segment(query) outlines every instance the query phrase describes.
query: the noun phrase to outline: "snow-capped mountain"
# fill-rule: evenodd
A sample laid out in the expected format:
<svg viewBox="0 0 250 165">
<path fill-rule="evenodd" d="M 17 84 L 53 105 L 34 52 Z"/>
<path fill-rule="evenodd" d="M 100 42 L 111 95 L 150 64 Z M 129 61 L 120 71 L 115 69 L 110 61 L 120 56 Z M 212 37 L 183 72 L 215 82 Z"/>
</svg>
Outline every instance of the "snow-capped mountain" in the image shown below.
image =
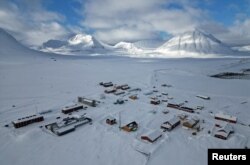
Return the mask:
<svg viewBox="0 0 250 165">
<path fill-rule="evenodd" d="M 10 61 L 15 63 L 23 61 L 27 61 L 33 59 L 43 58 L 45 56 L 41 56 L 42 53 L 38 51 L 32 50 L 24 46 L 17 41 L 14 37 L 4 30 L 5 29 L 0 28 L 0 62 L 6 61 L 10 62 Z"/>
<path fill-rule="evenodd" d="M 50 40 L 44 43 L 43 44 L 40 50 L 47 52 L 50 52 L 62 54 L 75 54 L 90 53 L 94 53 L 101 52 L 105 51 L 105 44 L 102 43 L 96 39 L 92 36 L 87 34 L 77 34 L 67 40 Z"/>
<path fill-rule="evenodd" d="M 116 44 L 113 48 L 113 49 L 117 51 L 118 50 L 125 51 L 129 53 L 130 54 L 136 54 L 144 52 L 142 51 L 144 50 L 137 47 L 132 43 L 126 42 L 120 42 Z"/>
<path fill-rule="evenodd" d="M 145 40 L 140 40 L 133 43 L 137 48 L 144 49 L 155 49 L 163 44 L 165 43 L 163 42 L 167 42 L 166 41 L 159 39 L 149 39 Z"/>
<path fill-rule="evenodd" d="M 195 30 L 193 31 L 187 32 L 180 35 L 174 37 L 158 48 L 157 47 L 156 52 L 158 52 L 164 54 L 180 56 L 184 56 L 188 54 L 195 56 L 196 54 L 197 56 L 204 55 L 232 55 L 234 52 L 231 48 L 223 43 L 212 35 L 206 33 L 199 30 Z"/>
<path fill-rule="evenodd" d="M 250 45 L 244 45 L 246 46 L 234 47 L 232 49 L 244 52 L 250 52 Z"/>
</svg>

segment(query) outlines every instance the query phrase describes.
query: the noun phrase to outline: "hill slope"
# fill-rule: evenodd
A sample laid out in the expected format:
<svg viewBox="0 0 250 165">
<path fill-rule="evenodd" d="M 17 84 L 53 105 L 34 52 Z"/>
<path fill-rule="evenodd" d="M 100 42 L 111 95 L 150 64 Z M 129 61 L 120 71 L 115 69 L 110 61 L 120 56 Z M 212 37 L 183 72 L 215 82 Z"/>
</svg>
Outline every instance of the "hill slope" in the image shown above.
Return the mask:
<svg viewBox="0 0 250 165">
<path fill-rule="evenodd" d="M 209 34 L 207 34 L 198 30 L 194 30 L 194 31 L 187 32 L 180 35 L 174 37 L 158 48 L 155 51 L 164 54 L 169 54 L 181 56 L 185 56 L 186 54 L 190 54 L 196 56 L 203 55 L 203 56 L 224 55 L 231 55 L 235 53 L 231 48 L 224 44 L 219 40 L 214 37 L 213 35 Z"/>
</svg>

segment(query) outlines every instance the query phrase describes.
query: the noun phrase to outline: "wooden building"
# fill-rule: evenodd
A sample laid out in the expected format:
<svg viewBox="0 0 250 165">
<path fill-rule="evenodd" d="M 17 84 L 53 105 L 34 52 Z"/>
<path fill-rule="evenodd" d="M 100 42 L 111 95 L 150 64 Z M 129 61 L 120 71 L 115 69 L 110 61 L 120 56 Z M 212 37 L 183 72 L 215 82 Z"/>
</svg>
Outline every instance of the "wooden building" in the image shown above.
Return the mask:
<svg viewBox="0 0 250 165">
<path fill-rule="evenodd" d="M 199 120 L 197 119 L 191 118 L 193 119 L 189 119 L 184 122 L 183 121 L 183 126 L 187 128 L 191 128 L 191 129 L 193 128 L 198 124 Z"/>
<path fill-rule="evenodd" d="M 180 119 L 178 117 L 174 116 L 173 118 L 168 121 L 164 122 L 161 126 L 162 129 L 170 131 L 179 125 L 180 125 Z"/>
<path fill-rule="evenodd" d="M 206 100 L 210 100 L 210 97 L 201 95 L 197 95 L 196 97 Z"/>
<path fill-rule="evenodd" d="M 90 99 L 83 97 L 78 97 L 78 102 L 92 107 L 96 107 L 97 105 L 97 101 L 92 99 Z"/>
<path fill-rule="evenodd" d="M 194 113 L 194 109 L 192 108 L 182 106 L 178 108 L 180 110 L 191 113 Z"/>
<path fill-rule="evenodd" d="M 167 107 L 178 109 L 179 109 L 180 105 L 178 104 L 169 103 L 168 102 Z"/>
<path fill-rule="evenodd" d="M 106 89 L 104 92 L 108 94 L 113 93 L 117 92 L 116 91 L 116 89 L 114 88 L 109 88 L 111 89 Z"/>
<path fill-rule="evenodd" d="M 126 84 L 124 85 L 122 85 L 121 89 L 123 90 L 127 90 L 131 88 Z"/>
<path fill-rule="evenodd" d="M 162 133 L 160 131 L 156 130 L 148 132 L 145 134 L 141 135 L 141 139 L 144 140 L 149 141 L 147 142 L 153 143 L 159 139 L 161 136 L 162 138 Z"/>
<path fill-rule="evenodd" d="M 76 104 L 74 105 L 64 107 L 61 111 L 62 113 L 67 114 L 75 111 L 81 109 L 83 109 L 83 105 Z"/>
<path fill-rule="evenodd" d="M 114 92 L 114 95 L 121 95 L 126 93 L 124 91 L 120 91 L 118 90 Z"/>
<path fill-rule="evenodd" d="M 226 121 L 227 122 L 236 123 L 237 121 L 237 117 L 225 114 L 221 113 L 218 113 L 214 115 L 214 118 L 218 120 Z"/>
<path fill-rule="evenodd" d="M 153 98 L 150 102 L 150 104 L 157 105 L 161 104 L 160 103 L 160 100 L 153 100 Z"/>
<path fill-rule="evenodd" d="M 106 87 L 110 87 L 114 85 L 113 84 L 112 82 L 105 82 L 107 83 L 102 83 L 102 86 Z"/>
<path fill-rule="evenodd" d="M 221 139 L 226 140 L 227 140 L 230 134 L 234 132 L 233 127 L 231 125 L 227 124 L 226 125 L 215 132 L 214 136 Z"/>
<path fill-rule="evenodd" d="M 138 124 L 134 121 L 120 128 L 123 129 L 123 130 L 128 132 L 135 131 L 138 129 Z"/>
<path fill-rule="evenodd" d="M 33 116 L 29 116 L 21 118 L 20 118 L 17 120 L 12 122 L 12 123 L 16 129 L 17 128 L 23 127 L 25 126 L 36 122 L 40 122 L 44 120 L 44 117 L 40 115 L 31 115 Z"/>
</svg>

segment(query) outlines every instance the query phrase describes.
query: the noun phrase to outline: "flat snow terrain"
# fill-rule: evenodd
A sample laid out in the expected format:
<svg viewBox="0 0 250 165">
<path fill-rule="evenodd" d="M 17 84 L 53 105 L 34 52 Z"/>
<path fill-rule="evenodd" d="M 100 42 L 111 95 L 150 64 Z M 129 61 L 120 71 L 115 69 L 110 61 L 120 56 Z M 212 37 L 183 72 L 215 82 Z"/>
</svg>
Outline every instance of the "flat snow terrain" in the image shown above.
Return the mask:
<svg viewBox="0 0 250 165">
<path fill-rule="evenodd" d="M 143 165 L 163 165 L 167 164 L 176 165 L 182 164 L 189 165 L 207 165 L 207 148 L 241 148 L 250 147 L 250 79 L 222 79 L 209 77 L 215 74 L 233 72 L 240 73 L 244 70 L 247 75 L 250 69 L 250 59 L 237 58 L 201 59 L 157 59 L 129 58 L 109 56 L 98 56 L 94 57 L 84 56 L 79 57 L 56 55 L 38 52 L 28 49 L 18 44 L 16 40 L 3 32 L 0 38 L 0 151 L 0 163 L 6 165 L 17 165 L 21 164 L 30 165 L 49 165 L 88 164 L 99 165 L 103 164 L 116 165 L 130 164 Z M 45 125 L 59 121 L 69 116 L 79 116 L 84 114 L 92 119 L 91 123 L 78 127 L 74 131 L 62 136 L 58 136 L 44 127 Z M 214 113 L 222 112 L 237 117 L 237 123 L 232 125 L 234 133 L 229 135 L 227 140 L 218 139 L 212 135 L 216 132 Z M 192 129 L 185 129 L 180 125 L 170 132 L 163 132 L 160 128 L 162 123 L 180 114 L 186 114 L 190 118 L 199 118 L 199 131 Z M 78 96 L 83 96 L 100 101 L 97 107 L 91 107 L 68 115 L 60 113 L 63 107 L 76 103 Z M 117 84 L 127 84 L 132 88 L 140 88 L 142 91 L 130 91 L 126 90 L 124 94 L 117 96 L 113 94 L 104 94 L 105 87 L 99 86 L 99 82 L 109 82 Z M 16 129 L 11 122 L 23 117 L 43 113 L 44 121 Z M 195 110 L 194 114 L 167 107 L 167 102 L 162 102 L 158 105 L 153 105 L 149 103 L 153 97 L 173 103 L 182 104 L 187 107 L 194 108 L 198 106 L 204 106 L 203 110 Z M 109 116 L 115 117 L 122 127 L 135 120 L 138 124 L 138 129 L 134 132 L 126 132 L 119 129 L 119 124 L 111 125 L 106 124 L 105 119 Z M 140 140 L 141 136 L 156 130 L 161 131 L 162 135 L 155 143 Z M 117 105 L 113 103 L 119 98 L 126 100 L 124 104 Z M 211 100 L 204 100 L 195 96 L 198 95 L 210 96 Z M 138 100 L 129 99 L 130 95 L 138 95 Z M 168 110 L 167 114 L 162 113 Z"/>
<path fill-rule="evenodd" d="M 164 164 L 169 163 L 173 165 L 182 164 L 199 165 L 207 163 L 207 148 L 239 148 L 250 147 L 250 120 L 250 85 L 249 80 L 234 79 L 232 80 L 211 78 L 207 75 L 228 71 L 239 71 L 246 68 L 250 68 L 250 60 L 246 59 L 140 59 L 102 57 L 85 58 L 63 57 L 59 56 L 52 57 L 46 56 L 40 59 L 25 59 L 20 62 L 0 62 L 0 71 L 0 108 L 0 161 L 4 164 L 16 165 L 21 164 L 31 165 L 54 164 L 132 164 Z M 166 107 L 166 102 L 156 106 L 150 104 L 150 97 L 160 95 L 162 91 L 168 93 L 169 102 L 182 103 L 187 100 L 186 106 L 194 107 L 200 105 L 206 107 L 198 114 L 185 113 L 191 116 L 196 116 L 205 122 L 200 124 L 203 130 L 192 136 L 192 130 L 187 130 L 179 126 L 170 132 L 163 132 L 163 136 L 153 144 L 140 140 L 140 135 L 151 130 L 160 130 L 160 125 L 165 121 L 184 112 Z M 84 96 L 102 101 L 96 108 L 90 107 L 84 110 L 72 114 L 81 114 L 85 113 L 93 119 L 93 125 L 88 124 L 78 128 L 73 132 L 59 137 L 39 127 L 57 120 L 56 116 L 67 117 L 60 112 L 65 105 L 76 102 L 77 96 Z M 212 114 L 220 111 L 227 113 L 238 117 L 238 123 L 233 125 L 235 133 L 231 135 L 228 140 L 220 140 L 207 133 L 213 129 L 215 123 Z M 104 90 L 98 83 L 102 81 L 111 81 L 118 84 L 127 83 L 130 87 L 141 88 L 142 92 L 133 92 L 139 95 L 139 100 L 132 100 L 128 98 L 129 94 L 122 96 L 116 96 L 112 94 L 106 94 L 106 99 L 99 99 Z M 51 113 L 44 114 L 45 121 L 17 129 L 12 126 L 11 121 L 21 117 L 38 113 L 45 110 L 52 110 Z M 119 130 L 118 125 L 110 126 L 105 123 L 105 117 L 111 116 L 118 118 L 120 113 L 121 123 L 125 124 L 134 120 L 139 123 L 139 128 L 136 132 L 130 133 Z M 121 105 L 114 105 L 113 101 L 121 97 L 129 100 Z M 159 92 L 148 96 L 142 94 L 153 89 L 154 85 Z M 211 96 L 211 100 L 204 100 L 194 97 L 198 94 Z M 162 114 L 163 109 L 169 109 L 169 114 Z M 163 83 L 171 85 L 173 87 L 161 87 Z M 7 123 L 10 127 L 4 127 Z"/>
</svg>

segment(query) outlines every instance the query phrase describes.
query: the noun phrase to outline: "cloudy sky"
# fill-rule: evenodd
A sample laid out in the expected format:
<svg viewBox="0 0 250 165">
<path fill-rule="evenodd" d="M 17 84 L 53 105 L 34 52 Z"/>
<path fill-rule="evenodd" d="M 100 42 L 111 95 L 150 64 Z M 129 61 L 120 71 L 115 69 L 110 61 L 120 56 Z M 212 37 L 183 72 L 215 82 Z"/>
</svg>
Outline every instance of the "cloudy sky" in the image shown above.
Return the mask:
<svg viewBox="0 0 250 165">
<path fill-rule="evenodd" d="M 115 43 L 119 41 L 134 41 L 144 39 L 167 39 L 174 35 L 197 28 L 212 34 L 221 40 L 228 43 L 243 44 L 250 44 L 250 0 L 123 0 L 32 0 L 0 0 L 0 26 L 12 34 L 19 40 L 24 43 L 30 45 L 39 45 L 50 39 L 63 39 L 73 33 L 84 33 L 91 34 L 102 41 L 110 43 Z"/>
</svg>

